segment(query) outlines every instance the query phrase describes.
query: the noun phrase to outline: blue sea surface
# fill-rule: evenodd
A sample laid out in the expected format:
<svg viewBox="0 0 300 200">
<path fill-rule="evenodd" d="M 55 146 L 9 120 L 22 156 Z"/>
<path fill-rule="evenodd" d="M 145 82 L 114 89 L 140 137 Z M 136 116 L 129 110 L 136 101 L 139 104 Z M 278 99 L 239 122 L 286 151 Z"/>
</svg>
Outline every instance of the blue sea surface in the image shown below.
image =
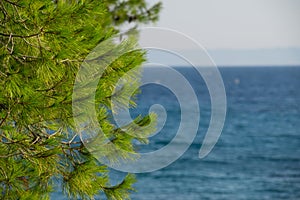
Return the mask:
<svg viewBox="0 0 300 200">
<path fill-rule="evenodd" d="M 211 117 L 211 106 L 210 97 L 204 81 L 194 68 L 179 67 L 175 68 L 189 81 L 197 95 L 200 106 L 200 120 L 198 133 L 193 143 L 180 159 L 163 169 L 149 173 L 136 174 L 137 182 L 134 186 L 138 192 L 131 194 L 132 200 L 157 200 L 170 199 L 174 200 L 225 199 L 249 199 L 253 200 L 270 199 L 300 199 L 300 71 L 300 67 L 219 67 L 225 86 L 227 98 L 227 115 L 223 131 L 218 142 L 210 154 L 203 159 L 199 159 L 198 154 Z M 180 106 L 175 95 L 167 88 L 159 85 L 160 80 L 157 80 L 157 84 L 149 84 L 142 87 L 142 91 L 137 100 L 137 108 L 130 110 L 133 117 L 139 114 L 146 114 L 152 104 L 161 104 L 166 110 L 168 115 L 164 128 L 157 134 L 150 138 L 150 145 L 140 145 L 140 152 L 150 152 L 161 148 L 169 143 L 176 134 L 180 121 Z M 155 80 L 155 74 L 162 71 L 158 68 L 152 67 L 144 69 L 143 76 L 152 76 Z M 112 170 L 112 182 L 118 182 L 126 174 Z M 172 78 L 166 74 L 165 79 Z M 174 85 L 180 84 L 174 80 Z M 57 194 L 55 198 L 59 199 L 59 194 Z M 189 104 L 189 101 L 180 103 Z M 195 119 L 191 118 L 191 123 Z"/>
</svg>

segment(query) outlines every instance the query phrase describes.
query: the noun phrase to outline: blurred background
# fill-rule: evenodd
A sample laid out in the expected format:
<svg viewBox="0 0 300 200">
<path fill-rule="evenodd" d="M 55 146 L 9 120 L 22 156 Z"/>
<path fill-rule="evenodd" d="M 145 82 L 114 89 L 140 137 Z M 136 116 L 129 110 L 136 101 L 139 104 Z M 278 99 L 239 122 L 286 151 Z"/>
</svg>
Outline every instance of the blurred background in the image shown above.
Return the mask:
<svg viewBox="0 0 300 200">
<path fill-rule="evenodd" d="M 199 160 L 198 155 L 211 116 L 210 105 L 210 97 L 204 81 L 195 69 L 186 66 L 181 62 L 156 53 L 157 58 L 180 72 L 189 82 L 197 95 L 200 106 L 200 121 L 198 135 L 186 153 L 178 160 L 171 165 L 161 170 L 150 173 L 138 174 L 136 186 L 138 192 L 132 195 L 132 199 L 184 199 L 188 200 L 209 199 L 300 199 L 300 94 L 299 90 L 300 82 L 300 14 L 300 1 L 294 0 L 228 0 L 224 1 L 210 0 L 164 0 L 160 19 L 156 26 L 173 29 L 189 36 L 195 40 L 206 49 L 218 67 L 224 82 L 227 98 L 227 117 L 221 137 L 214 149 L 206 158 Z M 152 104 L 162 104 L 167 111 L 168 117 L 165 125 L 161 132 L 150 139 L 150 145 L 141 147 L 141 152 L 150 152 L 161 148 L 170 142 L 176 133 L 180 119 L 180 107 L 175 95 L 169 89 L 158 84 L 142 86 L 142 92 L 138 98 L 138 107 L 132 110 L 132 115 L 147 113 Z M 169 43 L 169 48 L 197 57 L 197 51 L 180 41 Z M 158 66 L 144 69 L 143 76 L 148 78 L 162 72 Z M 141 37 L 141 40 L 150 40 L 154 38 Z M 172 78 L 166 75 L 166 79 Z M 153 3 L 158 1 L 148 1 Z"/>
</svg>

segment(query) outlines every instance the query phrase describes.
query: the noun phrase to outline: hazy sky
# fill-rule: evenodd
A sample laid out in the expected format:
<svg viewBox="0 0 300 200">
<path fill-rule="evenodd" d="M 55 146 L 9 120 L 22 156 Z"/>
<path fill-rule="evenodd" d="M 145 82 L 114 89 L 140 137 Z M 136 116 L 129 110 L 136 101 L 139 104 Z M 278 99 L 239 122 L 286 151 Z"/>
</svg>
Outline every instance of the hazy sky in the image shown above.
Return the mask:
<svg viewBox="0 0 300 200">
<path fill-rule="evenodd" d="M 273 48 L 300 47 L 300 0 L 162 0 L 164 8 L 160 16 L 160 21 L 156 24 L 159 26 L 171 28 L 184 33 L 192 37 L 208 49 L 240 49 Z M 183 49 L 188 48 L 183 44 L 174 44 Z M 156 0 L 147 0 L 150 2 L 156 2 Z"/>
</svg>

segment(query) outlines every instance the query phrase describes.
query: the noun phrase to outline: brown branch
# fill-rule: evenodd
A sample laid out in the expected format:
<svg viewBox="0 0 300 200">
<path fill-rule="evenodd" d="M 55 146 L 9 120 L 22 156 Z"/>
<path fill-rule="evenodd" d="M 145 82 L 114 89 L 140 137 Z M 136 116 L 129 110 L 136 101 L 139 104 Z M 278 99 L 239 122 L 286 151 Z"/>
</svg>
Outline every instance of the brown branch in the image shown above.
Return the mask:
<svg viewBox="0 0 300 200">
<path fill-rule="evenodd" d="M 34 34 L 28 35 L 23 35 L 13 34 L 9 33 L 11 34 L 4 33 L 0 33 L 0 36 L 9 37 L 11 37 L 24 38 L 22 39 L 27 38 L 39 36 L 42 32 L 45 34 L 58 34 L 58 32 L 51 31 L 43 32 L 43 29 L 41 29 L 40 32 Z"/>
<path fill-rule="evenodd" d="M 42 91 L 47 92 L 53 90 L 60 84 L 65 80 L 63 78 L 60 80 L 52 86 L 50 88 L 42 89 L 36 89 L 36 91 Z"/>
<path fill-rule="evenodd" d="M 19 7 L 23 7 L 21 6 L 16 3 L 9 0 L 3 0 L 6 2 L 13 5 Z"/>
<path fill-rule="evenodd" d="M 10 111 L 8 111 L 5 117 L 1 120 L 0 124 L 0 128 L 2 126 L 4 122 L 8 117 L 10 115 Z"/>
<path fill-rule="evenodd" d="M 39 35 L 41 33 L 37 33 L 30 35 L 24 36 L 24 35 L 10 34 L 0 33 L 1 36 L 10 37 L 26 38 L 34 37 Z"/>
<path fill-rule="evenodd" d="M 8 158 L 13 156 L 22 155 L 22 153 L 18 152 L 20 153 L 15 153 L 4 155 L 0 155 L 0 158 Z"/>
</svg>

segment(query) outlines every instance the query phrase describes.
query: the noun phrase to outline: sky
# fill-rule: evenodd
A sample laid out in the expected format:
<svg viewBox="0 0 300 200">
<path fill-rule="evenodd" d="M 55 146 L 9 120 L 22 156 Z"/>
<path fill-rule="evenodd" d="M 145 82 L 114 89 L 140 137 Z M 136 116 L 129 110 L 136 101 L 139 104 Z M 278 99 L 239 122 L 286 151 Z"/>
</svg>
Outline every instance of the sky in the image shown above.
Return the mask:
<svg viewBox="0 0 300 200">
<path fill-rule="evenodd" d="M 160 20 L 155 26 L 173 29 L 189 36 L 202 45 L 215 58 L 216 62 L 222 65 L 240 64 L 247 65 L 281 65 L 285 64 L 292 65 L 296 65 L 300 64 L 300 0 L 183 0 L 162 0 L 163 4 L 163 9 L 160 15 Z M 169 44 L 170 48 L 179 49 L 192 52 L 193 50 L 185 42 L 176 41 Z M 155 0 L 147 0 L 151 4 L 158 1 Z M 256 63 L 252 60 L 257 57 Z"/>
</svg>

